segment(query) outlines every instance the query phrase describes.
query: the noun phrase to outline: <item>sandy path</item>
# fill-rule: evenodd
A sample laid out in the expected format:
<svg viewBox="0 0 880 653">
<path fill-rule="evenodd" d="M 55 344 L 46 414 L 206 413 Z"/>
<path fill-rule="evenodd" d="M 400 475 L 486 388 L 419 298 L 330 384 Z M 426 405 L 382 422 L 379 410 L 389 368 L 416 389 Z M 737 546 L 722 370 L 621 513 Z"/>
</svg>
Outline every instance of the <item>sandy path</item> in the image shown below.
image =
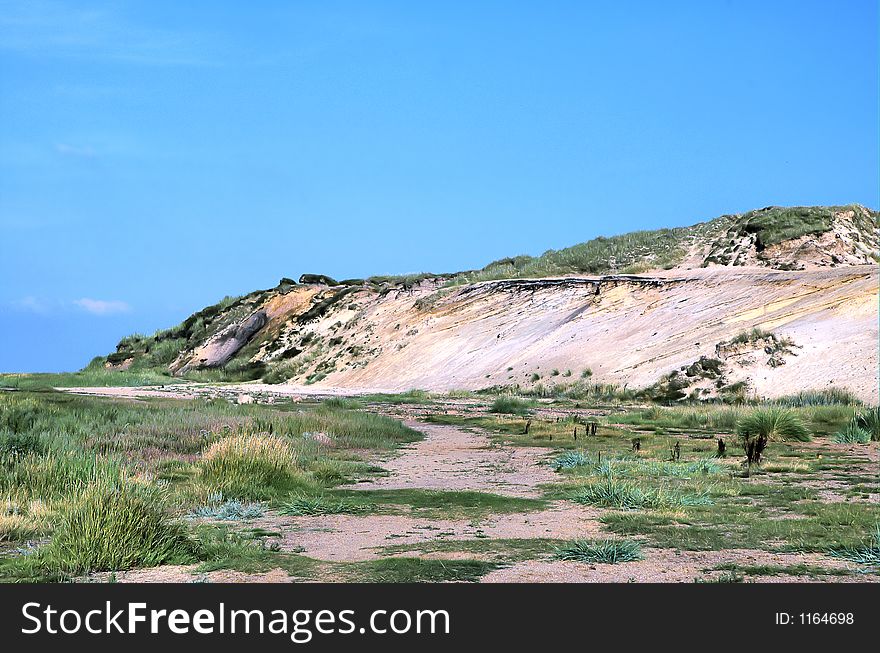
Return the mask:
<svg viewBox="0 0 880 653">
<path fill-rule="evenodd" d="M 407 515 L 330 515 L 291 517 L 274 516 L 255 521 L 254 525 L 268 529 L 282 529 L 281 545 L 283 550 L 295 550 L 315 559 L 334 561 L 357 561 L 380 557 L 383 547 L 400 544 L 411 545 L 439 540 L 460 540 L 480 538 L 562 538 L 587 537 L 599 531 L 598 511 L 564 502 L 555 502 L 545 509 L 531 513 L 491 514 L 479 519 L 438 519 Z M 552 482 L 555 475 L 544 462 L 545 452 L 538 447 L 520 448 L 497 446 L 485 435 L 451 426 L 408 421 L 407 425 L 426 434 L 424 439 L 399 449 L 399 455 L 379 463 L 391 473 L 372 482 L 358 485 L 356 489 L 369 490 L 425 489 L 429 490 L 486 492 L 508 496 L 537 498 L 541 496 L 540 484 Z"/>
<path fill-rule="evenodd" d="M 391 473 L 364 488 L 369 489 L 425 489 L 455 491 L 479 491 L 511 496 L 535 497 L 541 494 L 538 485 L 553 482 L 556 476 L 545 463 L 546 453 L 538 447 L 514 447 L 495 445 L 483 434 L 451 426 L 405 421 L 406 425 L 425 434 L 425 439 L 402 448 L 403 454 L 380 464 Z"/>
</svg>

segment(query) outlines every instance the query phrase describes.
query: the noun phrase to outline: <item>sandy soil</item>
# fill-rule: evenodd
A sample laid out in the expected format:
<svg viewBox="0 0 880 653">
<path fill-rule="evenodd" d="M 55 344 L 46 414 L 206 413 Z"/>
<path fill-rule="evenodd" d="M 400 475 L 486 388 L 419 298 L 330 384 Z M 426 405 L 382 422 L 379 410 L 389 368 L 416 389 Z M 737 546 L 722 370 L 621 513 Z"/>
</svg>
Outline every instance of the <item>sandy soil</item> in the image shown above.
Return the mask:
<svg viewBox="0 0 880 653">
<path fill-rule="evenodd" d="M 743 566 L 766 565 L 789 566 L 803 564 L 831 569 L 855 569 L 855 565 L 830 561 L 823 556 L 799 554 L 774 554 L 756 550 L 733 550 L 702 552 L 680 551 L 665 549 L 644 549 L 645 560 L 620 564 L 588 564 L 564 561 L 528 561 L 516 563 L 508 567 L 492 571 L 483 578 L 483 582 L 691 582 L 698 578 L 705 580 L 717 578 L 725 572 L 719 571 L 709 572 L 716 565 L 731 563 Z M 826 582 L 830 579 L 836 582 L 855 582 L 874 581 L 877 576 L 837 576 L 820 578 L 781 575 L 760 577 L 760 582 Z"/>
<path fill-rule="evenodd" d="M 513 496 L 540 496 L 535 486 L 555 480 L 554 472 L 545 464 L 546 454 L 542 449 L 534 447 L 505 447 L 493 445 L 487 436 L 451 426 L 405 421 L 406 425 L 425 434 L 425 439 L 403 448 L 403 454 L 382 463 L 383 467 L 391 473 L 388 477 L 380 478 L 370 485 L 370 489 L 402 489 L 415 488 L 441 490 L 471 490 Z"/>
</svg>

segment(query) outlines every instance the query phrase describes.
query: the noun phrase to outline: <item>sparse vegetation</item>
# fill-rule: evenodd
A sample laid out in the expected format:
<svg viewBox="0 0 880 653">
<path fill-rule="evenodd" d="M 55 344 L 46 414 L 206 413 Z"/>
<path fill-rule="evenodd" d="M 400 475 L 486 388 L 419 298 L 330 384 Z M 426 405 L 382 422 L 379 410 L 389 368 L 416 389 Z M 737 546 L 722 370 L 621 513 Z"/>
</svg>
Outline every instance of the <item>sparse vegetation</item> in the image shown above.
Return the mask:
<svg viewBox="0 0 880 653">
<path fill-rule="evenodd" d="M 560 559 L 580 562 L 613 564 L 636 561 L 643 559 L 640 546 L 637 542 L 628 540 L 582 540 L 570 541 L 556 549 L 556 557 Z"/>
</svg>

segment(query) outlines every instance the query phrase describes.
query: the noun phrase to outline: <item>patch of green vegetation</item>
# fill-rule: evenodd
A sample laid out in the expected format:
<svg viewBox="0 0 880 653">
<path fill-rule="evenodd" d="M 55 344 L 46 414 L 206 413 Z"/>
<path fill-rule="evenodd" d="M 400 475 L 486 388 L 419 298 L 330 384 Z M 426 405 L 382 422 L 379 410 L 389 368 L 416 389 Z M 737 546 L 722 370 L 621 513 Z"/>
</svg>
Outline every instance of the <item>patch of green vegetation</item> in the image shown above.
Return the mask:
<svg viewBox="0 0 880 653">
<path fill-rule="evenodd" d="M 317 515 L 340 514 L 363 514 L 374 510 L 375 506 L 343 497 L 336 498 L 321 494 L 317 495 L 298 495 L 284 501 L 278 512 L 283 515 Z"/>
<path fill-rule="evenodd" d="M 609 237 L 601 237 L 561 250 L 550 250 L 538 257 L 520 256 L 497 260 L 477 271 L 463 272 L 454 276 L 449 283 L 455 286 L 489 280 L 556 276 L 572 274 L 601 274 L 633 268 L 638 265 L 638 269 L 674 267 L 683 257 L 685 252 L 683 248 L 684 240 L 694 227 L 651 231 L 640 231 Z"/>
<path fill-rule="evenodd" d="M 359 490 L 334 489 L 327 492 L 328 501 L 339 500 L 374 508 L 378 511 L 387 511 L 402 507 L 421 513 L 440 516 L 464 516 L 475 517 L 490 514 L 497 514 L 531 512 L 543 509 L 547 504 L 547 500 L 498 495 L 489 493 L 472 491 L 455 491 L 415 489 Z"/>
<path fill-rule="evenodd" d="M 834 435 L 834 442 L 842 444 L 868 444 L 872 439 L 872 435 L 865 429 L 861 427 L 857 419 L 853 419 L 849 424 Z"/>
<path fill-rule="evenodd" d="M 199 468 L 200 474 L 199 480 L 213 492 L 218 492 L 227 497 L 238 499 L 265 500 L 300 489 L 310 489 L 315 487 L 314 483 L 297 464 L 296 454 L 288 439 L 268 434 L 238 434 L 225 437 L 212 444 L 203 455 Z"/>
<path fill-rule="evenodd" d="M 495 399 L 489 407 L 489 411 L 495 413 L 522 415 L 528 414 L 530 407 L 528 403 L 516 397 L 508 396 L 500 396 Z"/>
<path fill-rule="evenodd" d="M 198 556 L 203 562 L 195 569 L 195 573 L 204 573 L 224 569 L 228 569 L 252 574 L 263 573 L 279 568 L 284 570 L 291 576 L 306 579 L 315 578 L 320 563 L 312 559 L 298 554 L 276 551 L 266 546 L 263 534 L 235 532 L 223 527 L 203 527 L 197 530 L 198 540 Z"/>
<path fill-rule="evenodd" d="M 777 440 L 796 440 L 804 442 L 811 439 L 809 433 L 798 416 L 792 411 L 775 407 L 763 409 L 758 409 L 748 414 L 737 423 L 737 432 L 740 437 L 746 454 L 747 464 L 746 475 L 750 473 L 752 466 L 761 464 L 763 452 L 769 442 Z"/>
<path fill-rule="evenodd" d="M 880 522 L 875 527 L 874 531 L 866 543 L 855 545 L 840 546 L 829 549 L 828 555 L 860 564 L 880 566 Z"/>
<path fill-rule="evenodd" d="M 496 563 L 474 560 L 452 560 L 393 557 L 378 560 L 352 564 L 348 566 L 348 573 L 359 582 L 404 583 L 447 582 L 475 582 L 491 571 L 500 566 Z"/>
<path fill-rule="evenodd" d="M 57 580 L 96 571 L 113 571 L 195 561 L 196 545 L 186 532 L 184 527 L 170 519 L 157 496 L 145 489 L 129 485 L 114 487 L 107 485 L 94 485 L 85 490 L 60 517 L 50 542 L 31 555 L 3 559 L 0 563 L 0 576 L 9 576 L 24 580 Z"/>
<path fill-rule="evenodd" d="M 700 505 L 701 501 L 711 501 L 706 494 L 696 495 L 678 495 L 660 488 L 646 488 L 634 483 L 618 480 L 609 474 L 601 480 L 588 483 L 580 487 L 569 496 L 570 500 L 578 503 L 600 507 L 631 510 L 636 509 L 657 509 L 670 507 L 676 505 Z"/>
<path fill-rule="evenodd" d="M 450 539 L 439 539 L 413 544 L 401 544 L 388 546 L 383 548 L 383 554 L 404 554 L 466 553 L 477 556 L 481 559 L 489 558 L 497 562 L 506 563 L 543 558 L 552 553 L 558 540 L 546 538 L 496 539 L 483 538 L 466 540 Z"/>
<path fill-rule="evenodd" d="M 413 389 L 406 392 L 397 394 L 388 394 L 380 393 L 363 395 L 359 398 L 365 403 L 370 404 L 419 404 L 430 405 L 435 403 L 433 395 L 423 390 Z"/>
<path fill-rule="evenodd" d="M 869 433 L 871 441 L 880 441 L 880 407 L 872 407 L 858 414 L 855 419 L 857 427 Z"/>
<path fill-rule="evenodd" d="M 568 542 L 556 548 L 556 557 L 563 560 L 591 563 L 600 563 L 613 564 L 636 561 L 643 559 L 639 543 L 631 540 L 616 540 L 612 539 L 596 540 L 579 539 Z"/>
<path fill-rule="evenodd" d="M 824 233 L 830 230 L 833 222 L 833 214 L 837 207 L 773 207 L 752 212 L 745 214 L 740 222 L 739 228 L 742 233 L 753 233 L 756 237 L 756 242 L 759 252 L 769 246 L 808 235 L 814 235 Z"/>
<path fill-rule="evenodd" d="M 821 406 L 833 406 L 837 405 L 848 406 L 858 406 L 863 403 L 850 391 L 844 388 L 829 388 L 831 389 L 813 390 L 806 390 L 793 395 L 786 396 L 775 399 L 770 403 L 790 407 Z"/>
<path fill-rule="evenodd" d="M 0 388 L 7 388 L 30 391 L 50 390 L 54 388 L 82 387 L 137 386 L 165 385 L 184 382 L 167 374 L 152 370 L 105 370 L 100 362 L 96 365 L 91 364 L 80 372 L 61 373 L 0 374 Z"/>
<path fill-rule="evenodd" d="M 646 536 L 655 546 L 687 550 L 720 550 L 733 548 L 756 549 L 771 551 L 823 552 L 863 547 L 867 532 L 871 532 L 880 517 L 880 507 L 865 503 L 822 503 L 810 500 L 786 504 L 788 518 L 781 519 L 772 510 L 781 510 L 764 504 L 764 499 L 776 493 L 779 487 L 768 484 L 762 496 L 752 495 L 748 504 L 738 497 L 717 498 L 715 505 L 688 507 L 685 513 L 671 512 L 614 512 L 603 515 L 601 521 L 614 533 L 621 536 Z"/>
</svg>

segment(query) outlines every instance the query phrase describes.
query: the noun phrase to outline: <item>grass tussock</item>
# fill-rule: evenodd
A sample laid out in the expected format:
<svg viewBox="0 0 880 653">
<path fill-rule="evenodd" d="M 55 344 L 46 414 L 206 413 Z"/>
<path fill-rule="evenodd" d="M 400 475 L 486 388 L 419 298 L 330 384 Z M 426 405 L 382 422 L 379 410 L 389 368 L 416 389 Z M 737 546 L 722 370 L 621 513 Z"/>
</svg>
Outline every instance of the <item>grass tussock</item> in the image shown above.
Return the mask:
<svg viewBox="0 0 880 653">
<path fill-rule="evenodd" d="M 516 397 L 508 396 L 500 396 L 495 399 L 489 407 L 489 411 L 493 413 L 507 414 L 524 415 L 528 413 L 530 408 L 529 403 Z"/>
<path fill-rule="evenodd" d="M 854 419 L 834 435 L 834 442 L 842 444 L 868 444 L 872 439 L 872 435 L 865 429 L 861 427 L 857 419 Z"/>
<path fill-rule="evenodd" d="M 296 453 L 287 439 L 267 434 L 240 434 L 224 438 L 212 444 L 204 454 L 200 463 L 201 481 L 212 490 L 230 498 L 259 500 L 266 499 L 308 483 L 303 471 L 298 468 Z"/>
<path fill-rule="evenodd" d="M 4 561 L 19 578 L 55 579 L 99 571 L 115 571 L 173 563 L 185 563 L 195 560 L 195 545 L 182 525 L 170 519 L 162 504 L 161 497 L 140 487 L 129 485 L 115 487 L 95 485 L 86 489 L 72 505 L 61 515 L 50 542 L 29 556 Z"/>
<path fill-rule="evenodd" d="M 856 416 L 855 420 L 857 427 L 868 433 L 872 441 L 880 441 L 880 407 L 874 407 L 866 410 Z"/>
<path fill-rule="evenodd" d="M 309 515 L 356 514 L 363 514 L 369 512 L 376 507 L 372 504 L 358 501 L 343 497 L 329 497 L 322 494 L 316 495 L 305 495 L 301 494 L 285 501 L 279 510 L 279 514 L 296 516 Z"/>
<path fill-rule="evenodd" d="M 798 416 L 791 410 L 775 407 L 754 410 L 737 423 L 737 432 L 741 439 L 743 448 L 746 454 L 747 474 L 750 473 L 751 467 L 761 463 L 764 451 L 769 442 L 781 440 L 794 440 L 804 442 L 811 440 L 810 434 Z"/>
<path fill-rule="evenodd" d="M 636 561 L 643 559 L 639 543 L 631 540 L 616 540 L 612 539 L 598 540 L 591 540 L 579 539 L 567 543 L 557 548 L 555 554 L 558 559 L 563 560 L 590 563 L 598 563 L 613 564 Z"/>
<path fill-rule="evenodd" d="M 858 546 L 836 547 L 829 550 L 829 555 L 838 558 L 861 564 L 880 566 L 880 524 L 877 524 L 873 533 L 867 543 Z"/>
</svg>

